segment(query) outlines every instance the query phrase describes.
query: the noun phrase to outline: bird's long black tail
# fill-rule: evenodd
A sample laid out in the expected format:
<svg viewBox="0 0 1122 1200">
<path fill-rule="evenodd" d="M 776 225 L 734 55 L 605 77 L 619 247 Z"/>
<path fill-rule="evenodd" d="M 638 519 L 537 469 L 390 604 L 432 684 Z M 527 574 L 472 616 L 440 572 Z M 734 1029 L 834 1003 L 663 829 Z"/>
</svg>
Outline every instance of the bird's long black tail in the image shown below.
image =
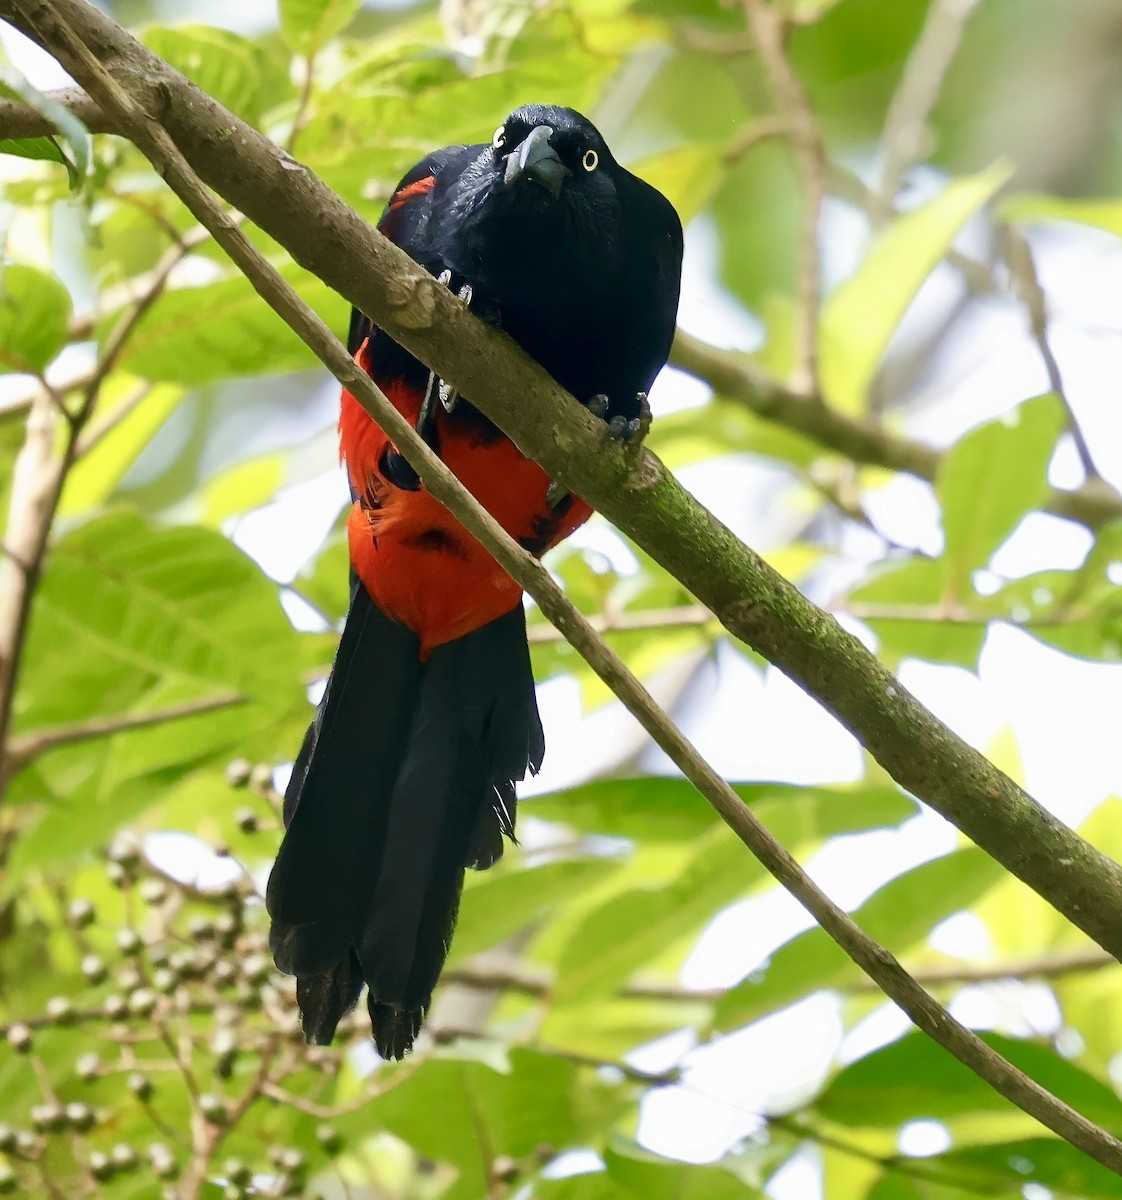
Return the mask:
<svg viewBox="0 0 1122 1200">
<path fill-rule="evenodd" d="M 268 884 L 267 904 L 272 920 L 270 942 L 278 968 L 295 976 L 305 1035 L 311 1042 L 330 1043 L 340 1018 L 355 1005 L 365 983 L 376 1046 L 383 1057 L 402 1058 L 417 1035 L 452 938 L 466 866 L 485 868 L 502 856 L 502 835 L 514 837 L 515 783 L 539 767 L 544 750 L 521 605 L 471 634 L 436 648 L 422 664 L 416 635 L 378 610 L 358 583 L 325 695 L 295 763 L 284 806 L 286 833 Z"/>
</svg>

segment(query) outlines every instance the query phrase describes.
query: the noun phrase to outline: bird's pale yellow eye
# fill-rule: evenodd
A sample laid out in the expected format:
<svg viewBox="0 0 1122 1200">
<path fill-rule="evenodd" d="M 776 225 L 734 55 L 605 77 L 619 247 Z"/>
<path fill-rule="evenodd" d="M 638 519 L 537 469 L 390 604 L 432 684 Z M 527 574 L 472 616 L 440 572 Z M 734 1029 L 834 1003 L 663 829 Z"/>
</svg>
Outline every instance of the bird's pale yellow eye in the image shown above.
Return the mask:
<svg viewBox="0 0 1122 1200">
<path fill-rule="evenodd" d="M 587 149 L 582 158 L 582 165 L 587 172 L 592 172 L 596 170 L 599 160 L 597 152 L 592 149 Z"/>
<path fill-rule="evenodd" d="M 505 126 L 500 125 L 495 131 L 493 135 L 491 145 L 496 149 L 502 148 L 505 142 Z"/>
</svg>

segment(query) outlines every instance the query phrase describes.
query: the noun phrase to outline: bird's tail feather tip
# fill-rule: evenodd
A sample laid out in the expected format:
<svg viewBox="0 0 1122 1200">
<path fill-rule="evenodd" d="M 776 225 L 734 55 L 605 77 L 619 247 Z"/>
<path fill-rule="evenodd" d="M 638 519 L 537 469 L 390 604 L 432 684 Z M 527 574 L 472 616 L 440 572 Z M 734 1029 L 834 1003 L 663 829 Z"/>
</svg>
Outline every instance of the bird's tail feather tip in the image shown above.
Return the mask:
<svg viewBox="0 0 1122 1200">
<path fill-rule="evenodd" d="M 401 1060 L 410 1052 L 419 1033 L 428 1006 L 411 1009 L 406 1009 L 381 1003 L 370 996 L 368 1000 L 368 1008 L 376 1047 L 379 1054 L 385 1060 Z"/>
<path fill-rule="evenodd" d="M 354 951 L 327 973 L 297 976 L 297 998 L 305 1040 L 310 1044 L 330 1045 L 339 1023 L 356 1005 L 364 983 Z"/>
</svg>

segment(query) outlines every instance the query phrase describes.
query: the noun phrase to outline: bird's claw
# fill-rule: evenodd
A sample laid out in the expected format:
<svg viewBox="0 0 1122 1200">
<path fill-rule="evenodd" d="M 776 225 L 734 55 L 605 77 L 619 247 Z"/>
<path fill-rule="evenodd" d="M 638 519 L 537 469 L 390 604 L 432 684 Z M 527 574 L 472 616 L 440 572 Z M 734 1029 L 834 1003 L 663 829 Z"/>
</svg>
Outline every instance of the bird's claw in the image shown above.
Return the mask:
<svg viewBox="0 0 1122 1200">
<path fill-rule="evenodd" d="M 607 435 L 610 440 L 614 440 L 629 444 L 638 440 L 640 433 L 640 421 L 636 418 L 630 419 L 617 415 L 607 423 Z"/>
<path fill-rule="evenodd" d="M 612 417 L 607 423 L 607 435 L 609 439 L 636 446 L 642 443 L 650 429 L 652 416 L 646 393 L 636 393 L 639 410 L 638 417 L 629 418 L 619 415 Z"/>
<path fill-rule="evenodd" d="M 460 398 L 457 389 L 449 382 L 439 378 L 437 392 L 442 407 L 449 413 L 453 412 Z M 465 281 L 457 290 L 457 296 L 466 305 L 470 307 L 474 296 L 473 286 Z M 445 268 L 437 275 L 437 282 L 447 287 L 451 287 L 453 275 L 450 269 Z"/>
</svg>

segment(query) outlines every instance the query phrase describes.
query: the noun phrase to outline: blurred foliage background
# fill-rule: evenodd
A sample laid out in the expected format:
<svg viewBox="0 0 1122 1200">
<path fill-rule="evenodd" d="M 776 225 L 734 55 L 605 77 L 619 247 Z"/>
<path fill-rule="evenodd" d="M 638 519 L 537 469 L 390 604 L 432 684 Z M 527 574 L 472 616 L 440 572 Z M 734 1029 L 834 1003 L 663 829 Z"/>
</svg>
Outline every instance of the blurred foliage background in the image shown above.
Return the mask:
<svg viewBox="0 0 1122 1200">
<path fill-rule="evenodd" d="M 531 626 L 552 751 L 541 795 L 525 803 L 521 847 L 469 885 L 430 1036 L 404 1065 L 378 1064 L 359 1020 L 329 1050 L 300 1043 L 290 987 L 273 973 L 264 938 L 263 880 L 278 840 L 277 795 L 329 664 L 347 587 L 334 442 L 335 388 L 128 144 L 99 136 L 88 178 L 72 182 L 67 142 L 17 146 L 3 160 L 0 475 L 11 585 L 37 516 L 50 541 L 24 624 L 10 593 L 1 631 L 21 657 L 4 748 L 0 845 L 0 1192 L 49 1197 L 434 1197 L 924 1200 L 1122 1196 L 1122 1183 L 1004 1102 L 881 1003 L 841 952 L 796 914 L 689 785 L 674 777 L 536 614 Z M 400 175 L 433 146 L 486 139 L 509 110 L 531 99 L 571 105 L 592 115 L 623 161 L 668 192 L 688 227 L 682 326 L 694 336 L 655 390 L 652 448 L 767 558 L 858 631 L 1012 774 L 1036 761 L 1044 798 L 1109 853 L 1122 855 L 1122 806 L 1062 737 L 1020 747 L 1005 713 L 983 717 L 962 673 L 988 670 L 1031 699 L 1080 659 L 1079 692 L 1042 697 L 1077 714 L 1117 711 L 1117 667 L 1122 635 L 1118 412 L 1122 210 L 1122 13 L 1112 0 L 783 0 L 741 8 L 708 0 L 394 3 L 121 0 L 108 11 L 209 93 L 275 138 L 372 219 Z M 1052 1090 L 1115 1132 L 1122 1131 L 1118 969 L 1034 896 L 897 790 L 842 732 L 788 693 L 655 564 L 596 522 L 549 564 L 773 829 L 941 999 Z M 340 332 L 346 306 L 251 230 Z M 10 37 L 4 87 L 17 96 L 45 64 Z M 746 15 L 780 16 L 786 48 L 760 57 Z M 1099 753 L 1111 756 L 1110 726 L 1084 715 Z M 739 352 L 717 372 L 712 347 Z"/>
</svg>

